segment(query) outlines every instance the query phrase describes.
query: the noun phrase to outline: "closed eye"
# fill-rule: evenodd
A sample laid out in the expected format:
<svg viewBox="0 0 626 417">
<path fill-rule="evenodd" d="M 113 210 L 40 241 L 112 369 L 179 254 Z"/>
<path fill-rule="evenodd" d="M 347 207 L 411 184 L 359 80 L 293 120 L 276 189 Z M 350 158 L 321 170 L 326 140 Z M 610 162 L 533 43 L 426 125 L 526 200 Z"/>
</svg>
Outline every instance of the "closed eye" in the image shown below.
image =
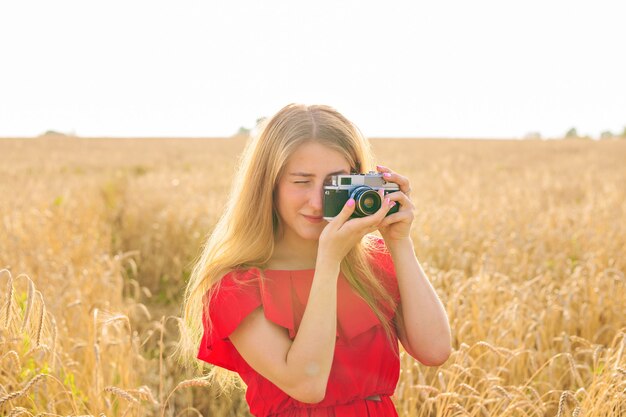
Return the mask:
<svg viewBox="0 0 626 417">
<path fill-rule="evenodd" d="M 309 181 L 296 181 L 293 183 L 300 184 L 305 184 L 311 182 Z M 324 181 L 324 185 L 328 185 L 332 183 L 331 179 L 330 178 Z"/>
</svg>

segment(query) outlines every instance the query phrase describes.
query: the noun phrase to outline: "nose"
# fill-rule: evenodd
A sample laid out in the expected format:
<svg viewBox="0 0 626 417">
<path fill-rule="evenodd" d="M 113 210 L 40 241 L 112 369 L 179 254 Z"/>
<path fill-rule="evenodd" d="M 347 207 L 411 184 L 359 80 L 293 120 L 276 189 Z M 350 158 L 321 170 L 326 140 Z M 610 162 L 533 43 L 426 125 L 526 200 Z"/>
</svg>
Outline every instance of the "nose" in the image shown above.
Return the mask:
<svg viewBox="0 0 626 417">
<path fill-rule="evenodd" d="M 312 188 L 309 197 L 309 205 L 313 208 L 315 215 L 321 215 L 323 206 L 323 184 Z"/>
</svg>

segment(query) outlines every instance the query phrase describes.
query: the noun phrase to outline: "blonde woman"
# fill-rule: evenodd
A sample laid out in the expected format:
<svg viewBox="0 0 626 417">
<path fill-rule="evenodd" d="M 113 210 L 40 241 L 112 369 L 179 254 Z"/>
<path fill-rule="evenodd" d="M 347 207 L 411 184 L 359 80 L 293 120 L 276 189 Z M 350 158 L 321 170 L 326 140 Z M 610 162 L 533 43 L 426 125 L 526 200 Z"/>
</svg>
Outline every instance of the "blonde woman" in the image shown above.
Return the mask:
<svg viewBox="0 0 626 417">
<path fill-rule="evenodd" d="M 450 329 L 444 308 L 418 262 L 409 234 L 414 215 L 408 179 L 388 168 L 376 166 L 386 182 L 395 183 L 400 190 L 386 194 L 381 190 L 381 207 L 373 214 L 356 218 L 354 199 L 350 199 L 330 222 L 323 218 L 323 189 L 333 175 L 365 173 L 371 169 L 371 147 L 351 122 L 329 106 L 289 104 L 268 120 L 245 148 L 225 211 L 205 245 L 187 286 L 184 317 L 189 337 L 182 347 L 195 350 L 198 359 L 237 373 L 247 386 L 246 399 L 253 416 L 397 416 L 391 397 L 395 390 L 400 368 L 398 339 L 408 354 L 429 367 L 444 364 L 451 351 Z M 371 234 L 379 230 L 382 239 Z"/>
</svg>

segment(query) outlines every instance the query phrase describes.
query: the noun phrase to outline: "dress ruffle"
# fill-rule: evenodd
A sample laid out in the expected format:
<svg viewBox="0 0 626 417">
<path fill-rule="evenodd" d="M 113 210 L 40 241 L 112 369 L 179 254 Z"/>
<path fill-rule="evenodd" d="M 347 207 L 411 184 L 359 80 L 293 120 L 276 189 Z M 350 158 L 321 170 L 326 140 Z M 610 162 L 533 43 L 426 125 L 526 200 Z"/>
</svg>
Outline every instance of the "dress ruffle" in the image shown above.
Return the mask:
<svg viewBox="0 0 626 417">
<path fill-rule="evenodd" d="M 206 349 L 214 352 L 213 357 L 220 341 L 226 339 L 237 327 L 244 318 L 259 306 L 263 306 L 264 314 L 268 320 L 288 330 L 290 338 L 295 338 L 309 295 L 313 277 L 312 270 L 297 270 L 293 271 L 273 270 L 262 271 L 256 268 L 230 272 L 224 276 L 217 291 L 212 296 L 210 306 L 210 316 L 216 337 L 211 340 L 203 340 L 203 344 Z M 337 337 L 347 342 L 362 333 L 381 323 L 364 300 L 352 289 L 342 273 L 339 274 L 337 299 L 342 301 L 337 305 Z M 379 252 L 375 252 L 373 265 L 374 271 L 397 304 L 400 298 L 393 264 L 381 238 L 375 240 Z M 394 309 L 382 308 L 383 313 L 388 320 L 393 319 Z"/>
</svg>

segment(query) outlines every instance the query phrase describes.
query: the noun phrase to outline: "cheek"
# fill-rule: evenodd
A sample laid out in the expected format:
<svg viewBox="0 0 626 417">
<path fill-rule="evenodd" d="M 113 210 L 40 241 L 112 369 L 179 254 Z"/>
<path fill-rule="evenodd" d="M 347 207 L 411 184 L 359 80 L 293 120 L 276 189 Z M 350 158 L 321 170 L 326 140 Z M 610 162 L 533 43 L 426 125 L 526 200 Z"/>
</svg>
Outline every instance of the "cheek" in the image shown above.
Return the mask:
<svg viewBox="0 0 626 417">
<path fill-rule="evenodd" d="M 281 212 L 284 209 L 289 209 L 293 207 L 301 204 L 305 200 L 306 194 L 303 190 L 296 188 L 288 186 L 283 186 L 278 190 L 277 199 L 277 206 Z"/>
</svg>

